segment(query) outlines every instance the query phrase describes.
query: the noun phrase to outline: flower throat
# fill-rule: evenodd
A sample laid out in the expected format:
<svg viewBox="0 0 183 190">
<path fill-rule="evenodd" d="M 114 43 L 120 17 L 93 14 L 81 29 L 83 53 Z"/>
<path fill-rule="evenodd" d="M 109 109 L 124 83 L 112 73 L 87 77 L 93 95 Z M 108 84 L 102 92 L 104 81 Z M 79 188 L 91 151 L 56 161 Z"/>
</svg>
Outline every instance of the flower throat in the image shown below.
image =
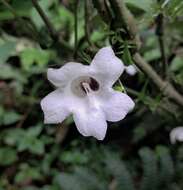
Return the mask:
<svg viewBox="0 0 183 190">
<path fill-rule="evenodd" d="M 92 92 L 100 90 L 99 89 L 99 84 L 97 80 L 89 76 L 81 76 L 72 81 L 71 85 L 71 89 L 74 94 L 80 97 L 83 97 Z"/>
</svg>

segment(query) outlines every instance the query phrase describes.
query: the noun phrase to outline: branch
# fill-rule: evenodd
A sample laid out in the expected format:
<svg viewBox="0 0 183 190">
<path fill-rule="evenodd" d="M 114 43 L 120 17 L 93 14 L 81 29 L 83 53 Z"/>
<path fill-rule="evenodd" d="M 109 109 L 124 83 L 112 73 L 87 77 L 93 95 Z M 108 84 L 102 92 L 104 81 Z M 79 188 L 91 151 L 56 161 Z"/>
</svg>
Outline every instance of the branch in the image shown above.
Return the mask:
<svg viewBox="0 0 183 190">
<path fill-rule="evenodd" d="M 177 92 L 175 88 L 168 82 L 161 79 L 161 78 L 156 72 L 143 58 L 139 53 L 135 53 L 133 57 L 135 62 L 152 80 L 160 90 L 161 92 L 162 90 L 163 94 L 172 99 L 177 103 L 182 106 L 183 106 L 183 96 Z"/>
<path fill-rule="evenodd" d="M 133 58 L 137 66 L 139 66 L 149 77 L 156 85 L 159 89 L 161 91 L 168 97 L 175 101 L 178 104 L 182 106 L 183 106 L 183 96 L 168 82 L 163 80 L 157 73 L 143 58 L 139 53 L 135 53 L 133 56 Z M 126 7 L 126 6 L 123 0 L 109 0 L 114 11 L 117 16 L 115 17 L 118 18 L 121 23 L 122 27 L 127 30 L 127 31 L 133 40 L 136 44 L 136 45 L 139 49 L 141 43 L 140 40 L 139 36 L 137 33 L 137 29 L 134 17 L 133 16 Z"/>
</svg>

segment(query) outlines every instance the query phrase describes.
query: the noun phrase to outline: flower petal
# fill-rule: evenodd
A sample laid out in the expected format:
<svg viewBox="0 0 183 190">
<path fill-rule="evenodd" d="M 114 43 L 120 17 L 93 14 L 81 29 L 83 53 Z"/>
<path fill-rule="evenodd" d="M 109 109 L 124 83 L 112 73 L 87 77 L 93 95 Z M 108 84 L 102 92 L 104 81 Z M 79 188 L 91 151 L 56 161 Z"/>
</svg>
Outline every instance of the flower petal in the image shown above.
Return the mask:
<svg viewBox="0 0 183 190">
<path fill-rule="evenodd" d="M 60 123 L 64 120 L 70 115 L 70 111 L 68 110 L 69 100 L 64 96 L 63 92 L 59 89 L 56 90 L 49 94 L 43 99 L 42 99 L 41 103 L 41 107 L 44 113 L 44 123 L 50 124 L 53 123 Z"/>
<path fill-rule="evenodd" d="M 99 140 L 103 140 L 106 134 L 107 128 L 107 124 L 105 116 L 103 112 L 99 109 L 90 108 L 86 108 L 84 109 L 78 109 L 73 115 L 74 120 L 77 128 L 80 133 L 84 136 L 92 136 Z"/>
<path fill-rule="evenodd" d="M 88 75 L 89 70 L 89 66 L 74 62 L 70 62 L 58 69 L 55 69 L 49 68 L 47 72 L 47 77 L 49 81 L 57 87 L 65 87 L 68 83 L 68 82 L 77 77 L 83 75 Z"/>
<path fill-rule="evenodd" d="M 170 133 L 170 140 L 173 145 L 174 143 L 175 145 L 176 141 L 180 141 L 183 142 L 183 127 L 177 127 L 173 129 Z"/>
<path fill-rule="evenodd" d="M 102 91 L 100 96 L 99 96 L 101 104 L 101 108 L 102 106 L 104 113 L 105 111 L 107 121 L 110 121 L 115 122 L 123 119 L 128 113 L 129 112 L 133 109 L 135 105 L 133 101 L 127 94 L 116 91 L 114 91 L 111 87 L 110 89 L 106 89 Z"/>
<path fill-rule="evenodd" d="M 109 86 L 112 86 L 117 79 L 119 78 L 122 73 L 124 69 L 124 66 L 122 61 L 117 57 L 115 55 L 111 47 L 105 47 L 101 49 L 100 49 L 96 55 L 95 56 L 91 63 L 91 66 L 95 71 L 98 74 L 97 77 L 100 77 L 101 80 L 99 81 L 103 81 L 104 84 L 108 83 Z"/>
</svg>

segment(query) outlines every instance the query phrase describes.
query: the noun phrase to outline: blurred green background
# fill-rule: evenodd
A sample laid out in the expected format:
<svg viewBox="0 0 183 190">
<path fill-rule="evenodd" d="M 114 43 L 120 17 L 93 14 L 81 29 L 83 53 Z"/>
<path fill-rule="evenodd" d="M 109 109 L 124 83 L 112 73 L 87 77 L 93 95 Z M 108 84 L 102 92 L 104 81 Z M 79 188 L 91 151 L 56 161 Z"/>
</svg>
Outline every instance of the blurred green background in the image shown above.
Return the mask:
<svg viewBox="0 0 183 190">
<path fill-rule="evenodd" d="M 57 41 L 50 34 L 47 27 L 30 0 L 0 0 L 0 190 L 138 190 L 183 190 L 183 145 L 179 143 L 171 145 L 169 137 L 169 133 L 174 127 L 183 125 L 183 109 L 162 95 L 153 83 L 139 70 L 135 76 L 130 76 L 126 73 L 121 76 L 121 80 L 128 93 L 136 103 L 135 109 L 122 121 L 115 123 L 110 123 L 105 140 L 101 142 L 91 137 L 85 138 L 79 134 L 71 118 L 59 125 L 43 125 L 43 114 L 40 107 L 40 100 L 54 89 L 46 78 L 46 71 L 48 67 L 58 68 L 65 63 L 73 60 L 88 64 L 100 47 L 111 44 L 119 57 L 123 60 L 126 65 L 134 63 L 131 56 L 134 50 L 134 45 L 128 40 L 123 38 L 123 29 L 115 27 L 115 21 L 110 17 L 110 25 L 104 22 L 94 6 L 92 1 L 76 0 L 39 0 L 39 4 L 59 35 Z M 161 53 L 158 42 L 157 27 L 158 23 L 156 18 L 161 14 L 164 20 L 164 34 L 165 52 L 168 63 L 169 79 L 179 91 L 183 93 L 183 0 L 160 1 L 152 0 L 125 0 L 127 6 L 136 18 L 142 42 L 141 54 L 157 71 L 161 76 Z M 114 88 L 121 90 L 121 86 L 117 83 Z"/>
</svg>

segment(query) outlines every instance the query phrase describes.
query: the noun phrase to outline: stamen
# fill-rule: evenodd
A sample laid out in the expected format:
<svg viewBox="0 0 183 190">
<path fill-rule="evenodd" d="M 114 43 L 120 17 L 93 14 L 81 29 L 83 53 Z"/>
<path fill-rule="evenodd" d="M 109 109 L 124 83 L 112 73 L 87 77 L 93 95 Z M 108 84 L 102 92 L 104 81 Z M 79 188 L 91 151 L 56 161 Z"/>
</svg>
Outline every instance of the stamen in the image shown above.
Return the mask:
<svg viewBox="0 0 183 190">
<path fill-rule="evenodd" d="M 91 94 L 99 90 L 99 83 L 96 79 L 89 76 L 81 76 L 75 79 L 71 82 L 71 91 L 76 95 L 80 97 L 84 97 L 90 93 Z"/>
<path fill-rule="evenodd" d="M 86 82 L 83 82 L 81 83 L 82 87 L 86 93 L 87 94 L 88 94 L 93 90 L 89 87 L 91 86 Z"/>
</svg>

